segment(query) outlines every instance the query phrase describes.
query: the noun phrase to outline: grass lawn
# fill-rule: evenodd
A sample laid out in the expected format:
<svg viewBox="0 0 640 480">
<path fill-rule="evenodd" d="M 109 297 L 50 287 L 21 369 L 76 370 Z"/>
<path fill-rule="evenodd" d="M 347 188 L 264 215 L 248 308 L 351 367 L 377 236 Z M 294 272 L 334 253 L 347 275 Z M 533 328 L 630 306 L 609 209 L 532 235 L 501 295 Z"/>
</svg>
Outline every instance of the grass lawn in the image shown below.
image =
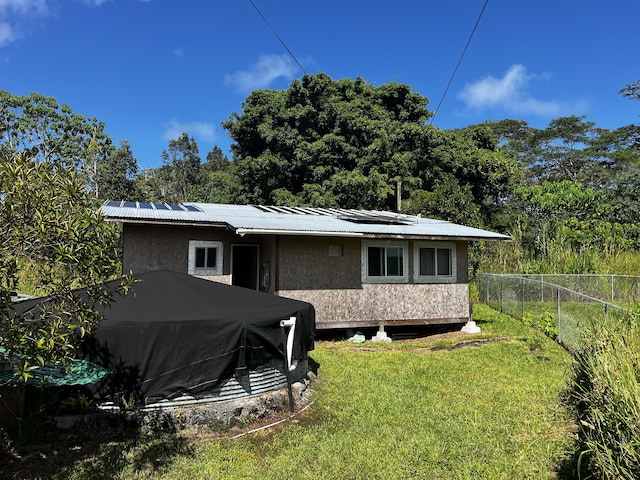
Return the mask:
<svg viewBox="0 0 640 480">
<path fill-rule="evenodd" d="M 130 479 L 420 479 L 526 479 L 565 478 L 560 470 L 572 453 L 575 428 L 561 402 L 571 360 L 568 354 L 553 342 L 506 316 L 479 304 L 473 316 L 483 332 L 477 336 L 458 333 L 383 344 L 355 344 L 333 341 L 318 342 L 312 356 L 319 364 L 319 378 L 312 384 L 314 404 L 289 422 L 235 439 L 225 432 L 198 437 L 188 432 L 166 435 L 135 444 L 109 443 L 100 453 L 58 473 L 54 478 L 63 479 L 117 478 Z"/>
</svg>

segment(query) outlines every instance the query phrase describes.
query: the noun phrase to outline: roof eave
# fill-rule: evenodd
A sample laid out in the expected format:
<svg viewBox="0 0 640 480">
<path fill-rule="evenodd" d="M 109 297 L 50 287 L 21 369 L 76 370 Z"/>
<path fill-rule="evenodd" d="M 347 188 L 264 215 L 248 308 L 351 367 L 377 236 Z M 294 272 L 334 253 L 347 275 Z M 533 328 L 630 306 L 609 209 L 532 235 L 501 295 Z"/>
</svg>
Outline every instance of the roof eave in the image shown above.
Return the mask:
<svg viewBox="0 0 640 480">
<path fill-rule="evenodd" d="M 169 220 L 149 219 L 139 218 L 123 217 L 105 216 L 106 222 L 120 223 L 154 225 L 191 226 L 202 226 L 218 228 L 224 228 L 231 229 L 232 227 L 225 222 L 207 222 L 183 220 Z"/>
<path fill-rule="evenodd" d="M 276 235 L 299 236 L 314 236 L 337 237 L 363 237 L 364 234 L 359 232 L 339 232 L 311 230 L 295 230 L 273 229 L 245 228 L 236 228 L 234 232 L 240 236 L 251 235 Z"/>
</svg>

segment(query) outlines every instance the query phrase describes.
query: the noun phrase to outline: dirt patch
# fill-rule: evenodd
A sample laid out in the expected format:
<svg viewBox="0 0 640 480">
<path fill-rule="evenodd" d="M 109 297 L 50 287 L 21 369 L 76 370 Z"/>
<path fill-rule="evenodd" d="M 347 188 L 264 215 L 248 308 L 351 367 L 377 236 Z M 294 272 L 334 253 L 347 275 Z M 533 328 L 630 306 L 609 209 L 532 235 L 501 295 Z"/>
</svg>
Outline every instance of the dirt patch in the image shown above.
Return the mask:
<svg viewBox="0 0 640 480">
<path fill-rule="evenodd" d="M 430 347 L 420 347 L 410 351 L 417 351 L 415 352 L 425 351 L 452 350 L 469 347 L 478 347 L 493 343 L 502 342 L 507 342 L 512 340 L 508 337 L 494 337 L 496 338 L 478 339 L 470 340 L 458 342 L 450 345 L 437 345 Z"/>
</svg>

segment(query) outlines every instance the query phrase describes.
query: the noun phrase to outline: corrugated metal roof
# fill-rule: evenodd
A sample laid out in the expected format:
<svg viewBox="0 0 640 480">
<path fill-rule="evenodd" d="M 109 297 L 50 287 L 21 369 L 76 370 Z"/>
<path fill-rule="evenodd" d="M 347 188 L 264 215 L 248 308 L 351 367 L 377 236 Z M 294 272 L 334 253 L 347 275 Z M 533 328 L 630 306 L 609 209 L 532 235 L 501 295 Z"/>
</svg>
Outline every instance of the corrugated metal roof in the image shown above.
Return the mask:
<svg viewBox="0 0 640 480">
<path fill-rule="evenodd" d="M 245 235 L 266 233 L 289 235 L 345 236 L 359 236 L 394 237 L 398 236 L 432 238 L 444 238 L 474 240 L 509 240 L 508 236 L 489 231 L 443 221 L 387 212 L 364 210 L 320 208 L 187 203 L 180 205 L 154 204 L 142 204 L 138 202 L 116 202 L 108 201 L 101 207 L 101 211 L 108 219 L 126 222 L 141 223 L 177 223 L 226 225 L 240 235 Z"/>
</svg>

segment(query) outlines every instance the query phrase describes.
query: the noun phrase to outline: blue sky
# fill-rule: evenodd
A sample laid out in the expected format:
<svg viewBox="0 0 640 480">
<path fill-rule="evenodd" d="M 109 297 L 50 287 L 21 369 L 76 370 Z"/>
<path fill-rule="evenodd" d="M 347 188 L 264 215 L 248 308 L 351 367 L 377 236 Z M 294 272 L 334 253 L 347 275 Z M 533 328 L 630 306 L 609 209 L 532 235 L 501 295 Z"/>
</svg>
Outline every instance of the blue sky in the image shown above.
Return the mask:
<svg viewBox="0 0 640 480">
<path fill-rule="evenodd" d="M 184 131 L 197 140 L 202 158 L 216 144 L 227 153 L 231 141 L 220 124 L 234 112 L 242 112 L 242 102 L 253 89 L 284 89 L 303 73 L 248 0 L 0 0 L 0 88 L 23 96 L 35 91 L 69 105 L 75 112 L 102 120 L 115 143 L 128 139 L 141 169 L 161 166 L 161 152 Z M 625 99 L 617 92 L 640 76 L 640 3 L 636 0 L 489 0 L 473 37 L 433 123 L 441 129 L 457 128 L 488 120 L 521 119 L 536 127 L 545 127 L 550 120 L 565 115 L 585 115 L 598 126 L 611 129 L 639 122 L 640 103 Z M 253 0 L 255 4 L 308 73 L 324 72 L 334 79 L 361 77 L 375 86 L 394 81 L 409 85 L 418 93 L 430 99 L 430 111 L 437 107 L 486 0 L 396 1 L 324 0 L 320 2 L 285 0 Z"/>
</svg>

